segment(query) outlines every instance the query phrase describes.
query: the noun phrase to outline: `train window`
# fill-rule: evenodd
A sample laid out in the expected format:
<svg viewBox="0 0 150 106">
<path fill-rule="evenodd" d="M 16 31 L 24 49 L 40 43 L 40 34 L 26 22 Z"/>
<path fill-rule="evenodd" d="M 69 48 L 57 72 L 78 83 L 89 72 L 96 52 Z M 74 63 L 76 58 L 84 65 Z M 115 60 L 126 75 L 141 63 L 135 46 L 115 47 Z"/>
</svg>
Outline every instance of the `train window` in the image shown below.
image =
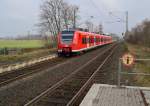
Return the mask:
<svg viewBox="0 0 150 106">
<path fill-rule="evenodd" d="M 87 38 L 85 36 L 84 40 L 85 38 L 85 44 L 87 44 Z"/>
<path fill-rule="evenodd" d="M 83 37 L 82 40 L 82 44 L 86 44 L 87 42 L 85 37 Z"/>
<path fill-rule="evenodd" d="M 91 43 L 91 38 L 89 38 L 89 43 Z"/>
<path fill-rule="evenodd" d="M 96 38 L 96 43 L 100 42 L 99 41 L 99 38 Z"/>
<path fill-rule="evenodd" d="M 69 40 L 73 38 L 73 36 L 62 36 L 62 39 L 65 40 Z"/>
<path fill-rule="evenodd" d="M 96 44 L 97 42 L 97 38 L 95 36 L 94 41 Z"/>
<path fill-rule="evenodd" d="M 89 43 L 89 38 L 86 38 L 86 43 Z"/>
<path fill-rule="evenodd" d="M 62 31 L 61 35 L 62 37 L 62 41 L 65 43 L 71 43 L 73 39 L 74 33 L 74 31 Z"/>
<path fill-rule="evenodd" d="M 95 43 L 99 42 L 98 41 L 97 37 L 96 39 L 95 37 Z"/>
<path fill-rule="evenodd" d="M 95 42 L 94 41 L 94 38 L 91 38 L 91 43 Z"/>
<path fill-rule="evenodd" d="M 99 41 L 99 38 L 96 38 L 96 43 L 100 42 Z"/>
<path fill-rule="evenodd" d="M 82 44 L 84 44 L 84 38 L 82 38 Z"/>
</svg>

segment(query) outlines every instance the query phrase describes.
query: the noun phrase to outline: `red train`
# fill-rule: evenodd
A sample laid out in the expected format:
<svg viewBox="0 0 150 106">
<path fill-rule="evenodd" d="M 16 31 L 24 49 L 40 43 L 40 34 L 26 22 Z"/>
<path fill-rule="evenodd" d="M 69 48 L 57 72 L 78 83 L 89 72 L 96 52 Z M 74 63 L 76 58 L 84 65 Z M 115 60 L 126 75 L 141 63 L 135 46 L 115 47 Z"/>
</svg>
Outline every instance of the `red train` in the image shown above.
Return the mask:
<svg viewBox="0 0 150 106">
<path fill-rule="evenodd" d="M 58 54 L 59 56 L 64 55 L 70 55 L 74 53 L 77 53 L 89 50 L 90 49 L 100 46 L 112 43 L 112 38 L 111 36 L 101 35 L 93 33 L 81 31 L 76 30 L 74 31 L 63 31 L 58 34 Z"/>
</svg>

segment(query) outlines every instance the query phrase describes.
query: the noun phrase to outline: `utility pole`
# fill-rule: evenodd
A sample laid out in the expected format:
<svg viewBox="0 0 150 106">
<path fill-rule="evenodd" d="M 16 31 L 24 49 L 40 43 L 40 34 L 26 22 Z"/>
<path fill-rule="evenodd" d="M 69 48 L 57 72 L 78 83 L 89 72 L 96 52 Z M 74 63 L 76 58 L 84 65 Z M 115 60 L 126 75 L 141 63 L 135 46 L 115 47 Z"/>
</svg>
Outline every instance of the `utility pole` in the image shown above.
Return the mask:
<svg viewBox="0 0 150 106">
<path fill-rule="evenodd" d="M 73 27 L 75 30 L 76 26 L 76 21 L 77 15 L 78 7 L 75 6 L 73 12 Z"/>
<path fill-rule="evenodd" d="M 127 37 L 128 33 L 128 11 L 126 11 L 126 32 L 125 34 Z"/>
<path fill-rule="evenodd" d="M 73 25 L 73 29 L 77 28 L 76 27 L 76 8 L 74 8 L 74 14 L 73 23 L 74 21 Z"/>
<path fill-rule="evenodd" d="M 128 36 L 128 32 L 130 31 L 128 30 L 128 24 L 129 22 L 128 22 L 128 11 L 125 12 L 125 19 L 118 18 L 121 20 L 117 22 L 124 22 L 125 23 L 125 27 L 126 29 L 125 29 L 126 30 L 124 35 L 124 38 L 125 36 Z M 113 15 L 114 17 L 113 12 L 109 12 L 110 15 Z M 122 20 L 122 21 L 121 21 Z"/>
</svg>

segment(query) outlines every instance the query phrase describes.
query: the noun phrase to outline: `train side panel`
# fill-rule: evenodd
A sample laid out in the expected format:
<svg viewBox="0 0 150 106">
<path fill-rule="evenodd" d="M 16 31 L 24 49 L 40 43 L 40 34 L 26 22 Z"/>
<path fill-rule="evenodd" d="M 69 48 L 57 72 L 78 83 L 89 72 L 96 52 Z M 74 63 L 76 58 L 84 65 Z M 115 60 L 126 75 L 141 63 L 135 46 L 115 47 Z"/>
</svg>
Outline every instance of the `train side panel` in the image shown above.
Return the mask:
<svg viewBox="0 0 150 106">
<path fill-rule="evenodd" d="M 94 48 L 98 46 L 104 45 L 107 44 L 112 43 L 112 37 L 110 36 L 106 36 L 92 33 L 79 31 L 71 31 L 73 32 L 69 31 L 68 32 L 63 31 L 63 32 L 58 34 L 58 53 L 60 54 L 64 54 L 80 52 Z"/>
</svg>

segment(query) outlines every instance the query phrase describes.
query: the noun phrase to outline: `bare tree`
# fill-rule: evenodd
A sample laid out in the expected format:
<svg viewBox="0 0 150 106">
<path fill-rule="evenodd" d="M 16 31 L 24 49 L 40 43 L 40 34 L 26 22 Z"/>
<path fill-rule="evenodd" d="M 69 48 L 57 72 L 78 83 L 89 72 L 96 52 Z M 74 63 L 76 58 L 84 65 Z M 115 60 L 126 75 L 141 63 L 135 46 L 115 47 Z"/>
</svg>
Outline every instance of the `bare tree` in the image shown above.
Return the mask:
<svg viewBox="0 0 150 106">
<path fill-rule="evenodd" d="M 100 25 L 94 25 L 93 28 L 94 26 L 93 31 L 98 34 L 103 34 L 103 28 L 102 24 L 98 24 Z"/>
<path fill-rule="evenodd" d="M 93 22 L 88 20 L 89 21 L 85 21 L 86 28 L 91 32 L 93 32 L 99 34 L 103 34 L 103 28 L 102 24 L 95 25 Z"/>
<path fill-rule="evenodd" d="M 43 31 L 44 30 L 50 32 L 52 33 L 50 34 L 56 35 L 56 33 L 60 31 L 61 27 L 61 17 L 60 17 L 61 15 L 60 10 L 61 12 L 62 4 L 62 0 L 48 0 L 44 2 L 42 6 L 41 4 L 41 12 L 40 19 L 41 17 L 40 21 L 40 25 Z"/>
<path fill-rule="evenodd" d="M 93 30 L 94 24 L 90 21 L 86 21 L 85 24 L 87 29 L 91 32 L 93 32 Z"/>
<path fill-rule="evenodd" d="M 63 6 L 62 13 L 62 17 L 64 24 L 63 24 L 67 30 L 70 26 L 72 29 L 74 22 L 74 17 L 77 17 L 73 15 L 75 15 L 74 12 L 74 11 L 78 12 L 78 7 L 74 5 L 70 5 L 66 3 L 64 3 Z"/>
<path fill-rule="evenodd" d="M 99 34 L 103 34 L 103 25 L 101 24 L 98 25 L 98 29 L 99 31 L 98 30 Z"/>
<path fill-rule="evenodd" d="M 126 36 L 126 39 L 131 43 L 137 44 L 145 46 L 150 47 L 150 21 L 146 19 L 147 20 L 145 20 L 140 24 L 138 25 L 130 31 L 128 36 Z"/>
<path fill-rule="evenodd" d="M 46 0 L 46 2 L 45 0 L 41 6 L 40 19 L 40 21 L 39 25 L 41 32 L 42 33 L 49 32 L 51 36 L 54 36 L 55 43 L 57 40 L 57 35 L 60 31 L 64 29 L 68 29 L 68 28 L 73 26 L 74 12 L 73 14 L 74 9 L 78 6 L 75 6 L 71 5 L 66 2 L 65 2 L 62 0 Z"/>
</svg>

